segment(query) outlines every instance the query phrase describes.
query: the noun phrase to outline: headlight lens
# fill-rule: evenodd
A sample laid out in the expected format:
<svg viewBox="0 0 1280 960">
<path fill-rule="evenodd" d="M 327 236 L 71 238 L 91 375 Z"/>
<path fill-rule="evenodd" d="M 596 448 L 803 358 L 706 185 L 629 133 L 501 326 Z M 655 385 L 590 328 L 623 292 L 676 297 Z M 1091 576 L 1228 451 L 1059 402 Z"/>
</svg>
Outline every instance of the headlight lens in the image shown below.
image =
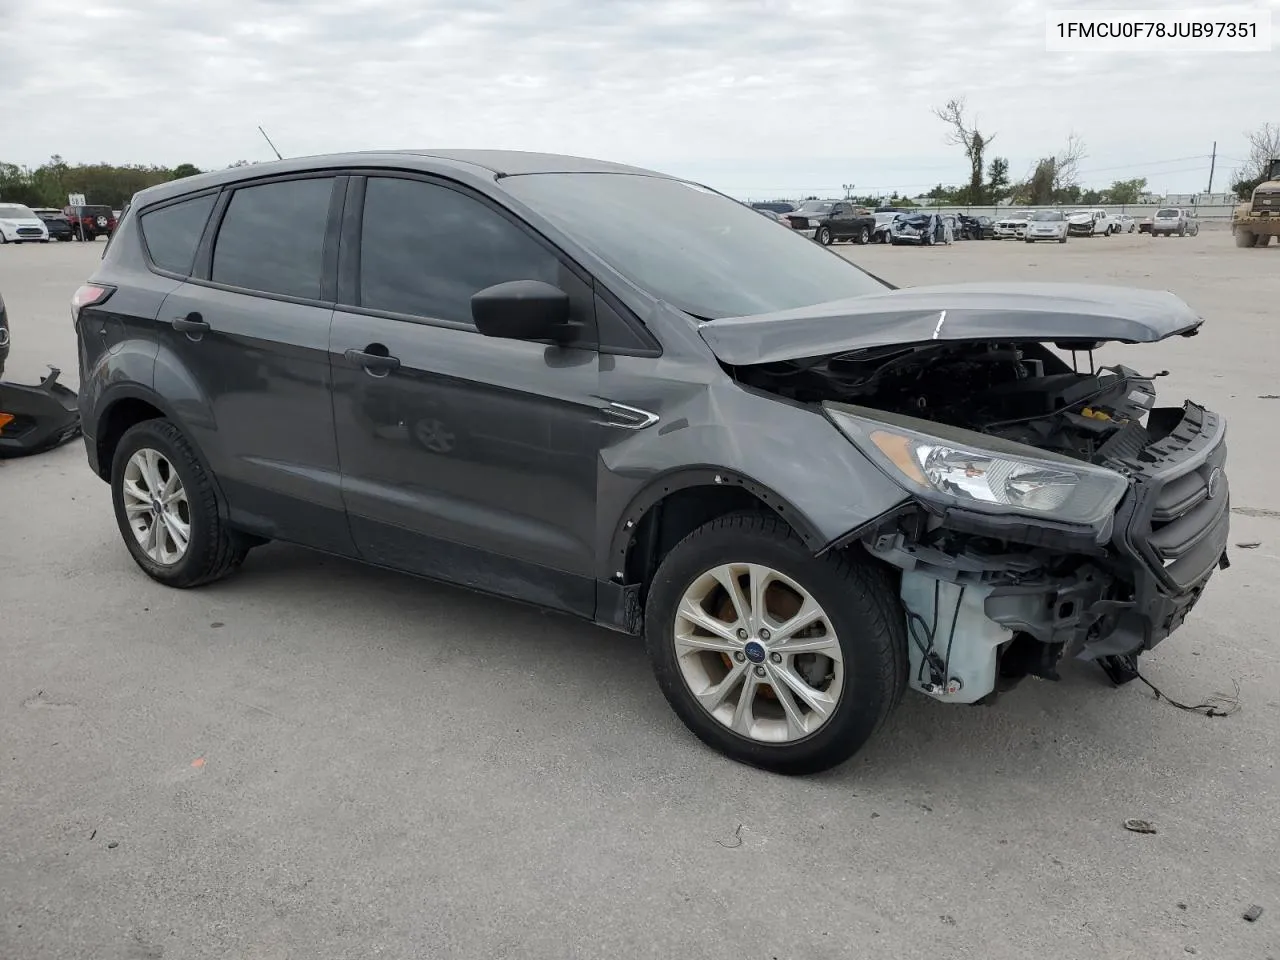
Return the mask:
<svg viewBox="0 0 1280 960">
<path fill-rule="evenodd" d="M 894 479 L 920 498 L 982 512 L 1026 514 L 1091 526 L 1104 526 L 1128 488 L 1128 479 L 1114 471 L 981 434 L 867 410 L 867 417 L 844 405 L 825 404 L 824 408 L 835 425 Z M 932 429 L 946 432 L 945 437 L 923 431 Z"/>
</svg>

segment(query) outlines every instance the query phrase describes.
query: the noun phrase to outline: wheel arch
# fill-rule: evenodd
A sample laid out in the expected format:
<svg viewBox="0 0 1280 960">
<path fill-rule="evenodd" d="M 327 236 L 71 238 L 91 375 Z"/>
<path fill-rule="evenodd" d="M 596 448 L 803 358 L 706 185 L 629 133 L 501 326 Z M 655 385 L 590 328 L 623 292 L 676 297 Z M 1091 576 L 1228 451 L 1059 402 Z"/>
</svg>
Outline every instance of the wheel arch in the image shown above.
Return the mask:
<svg viewBox="0 0 1280 960">
<path fill-rule="evenodd" d="M 771 488 L 738 471 L 707 466 L 673 471 L 655 477 L 632 499 L 616 524 L 610 543 L 606 577 L 616 582 L 640 586 L 642 595 L 663 557 L 682 539 L 700 526 L 718 517 L 740 511 L 757 511 L 774 515 L 789 527 L 814 554 L 820 552 L 828 543 L 817 528 L 794 504 Z"/>
<path fill-rule="evenodd" d="M 95 449 L 95 471 L 101 479 L 110 483 L 112 462 L 120 440 L 131 427 L 151 419 L 165 419 L 185 435 L 214 489 L 220 516 L 225 521 L 227 517 L 226 501 L 216 475 L 203 450 L 194 442 L 191 433 L 170 403 L 155 391 L 136 383 L 129 383 L 109 387 L 103 394 L 99 402 L 100 411 L 96 418 L 96 434 L 93 438 Z"/>
</svg>

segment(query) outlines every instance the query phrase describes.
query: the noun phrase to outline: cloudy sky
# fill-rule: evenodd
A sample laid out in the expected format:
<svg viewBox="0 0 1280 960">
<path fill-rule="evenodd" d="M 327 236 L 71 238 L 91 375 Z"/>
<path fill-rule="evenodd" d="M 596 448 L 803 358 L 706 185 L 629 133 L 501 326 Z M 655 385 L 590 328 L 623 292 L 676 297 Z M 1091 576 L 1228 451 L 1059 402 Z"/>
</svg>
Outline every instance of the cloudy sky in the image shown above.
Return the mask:
<svg viewBox="0 0 1280 960">
<path fill-rule="evenodd" d="M 701 180 L 745 199 L 827 193 L 854 182 L 858 192 L 896 189 L 909 192 L 966 179 L 966 162 L 929 109 L 961 94 L 1016 176 L 1078 131 L 1087 144 L 1081 179 L 1088 185 L 1145 175 L 1153 188 L 1179 192 L 1205 189 L 1211 143 L 1218 140 L 1218 187 L 1247 154 L 1243 131 L 1280 118 L 1280 46 L 1269 53 L 1046 53 L 1044 16 L 1048 9 L 1222 7 L 1225 0 L 1068 0 L 595 0 L 0 0 L 3 71 L 0 98 L 0 160 L 35 165 L 57 152 L 72 162 L 194 164 L 206 168 L 272 156 L 256 128 L 262 124 L 285 156 L 382 147 L 490 147 L 572 153 L 634 163 Z M 1280 45 L 1280 0 L 1248 0 L 1272 11 Z"/>
</svg>

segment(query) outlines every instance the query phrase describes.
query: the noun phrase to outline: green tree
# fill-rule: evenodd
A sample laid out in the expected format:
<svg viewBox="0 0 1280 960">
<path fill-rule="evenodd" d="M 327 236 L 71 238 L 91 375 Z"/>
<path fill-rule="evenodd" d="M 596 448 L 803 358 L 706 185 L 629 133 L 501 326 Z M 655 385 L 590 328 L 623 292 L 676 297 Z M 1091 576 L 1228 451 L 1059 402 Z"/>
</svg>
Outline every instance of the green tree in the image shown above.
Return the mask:
<svg viewBox="0 0 1280 960">
<path fill-rule="evenodd" d="M 171 173 L 172 179 L 179 179 L 197 175 L 203 172 L 201 169 L 190 163 L 182 163 L 173 169 Z"/>
<path fill-rule="evenodd" d="M 985 202 L 996 204 L 1007 198 L 1011 191 L 1009 176 L 1009 166 L 1007 158 L 1001 157 L 993 157 L 988 169 Z"/>
<path fill-rule="evenodd" d="M 1108 204 L 1137 204 L 1141 195 L 1145 192 L 1147 185 L 1147 178 L 1134 178 L 1127 180 L 1114 181 L 1109 189 L 1105 191 L 1105 199 Z"/>
</svg>

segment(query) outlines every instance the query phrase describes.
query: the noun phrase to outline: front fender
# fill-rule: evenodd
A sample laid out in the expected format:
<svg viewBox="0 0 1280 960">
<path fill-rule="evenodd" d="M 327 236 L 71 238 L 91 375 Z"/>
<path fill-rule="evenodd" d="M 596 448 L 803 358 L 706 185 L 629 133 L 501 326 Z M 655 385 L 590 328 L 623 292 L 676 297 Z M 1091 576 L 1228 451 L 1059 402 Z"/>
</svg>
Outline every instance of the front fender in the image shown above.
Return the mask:
<svg viewBox="0 0 1280 960">
<path fill-rule="evenodd" d="M 852 530 L 874 520 L 909 499 L 904 491 L 871 462 L 817 409 L 742 387 L 728 379 L 703 386 L 687 385 L 684 399 L 665 411 L 656 425 L 621 437 L 602 449 L 601 511 L 603 542 L 599 546 L 601 580 L 614 577 L 630 542 L 632 529 L 655 504 L 674 491 L 691 486 L 723 486 L 744 488 L 786 520 L 815 555 Z"/>
</svg>

